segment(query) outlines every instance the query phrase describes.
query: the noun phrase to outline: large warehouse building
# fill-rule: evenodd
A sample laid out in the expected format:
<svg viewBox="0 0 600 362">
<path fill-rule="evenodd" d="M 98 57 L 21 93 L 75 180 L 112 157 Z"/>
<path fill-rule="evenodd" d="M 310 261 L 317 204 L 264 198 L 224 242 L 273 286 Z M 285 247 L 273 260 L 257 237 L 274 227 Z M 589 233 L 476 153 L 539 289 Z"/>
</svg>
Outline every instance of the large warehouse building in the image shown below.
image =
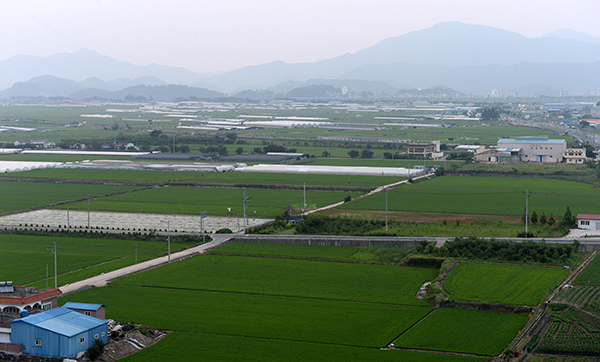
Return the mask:
<svg viewBox="0 0 600 362">
<path fill-rule="evenodd" d="M 515 137 L 515 139 L 502 139 L 498 140 L 497 150 L 505 149 L 513 151 L 518 151 L 521 162 L 540 162 L 557 163 L 562 162 L 567 148 L 566 140 L 560 139 L 550 139 L 547 137 Z"/>
</svg>

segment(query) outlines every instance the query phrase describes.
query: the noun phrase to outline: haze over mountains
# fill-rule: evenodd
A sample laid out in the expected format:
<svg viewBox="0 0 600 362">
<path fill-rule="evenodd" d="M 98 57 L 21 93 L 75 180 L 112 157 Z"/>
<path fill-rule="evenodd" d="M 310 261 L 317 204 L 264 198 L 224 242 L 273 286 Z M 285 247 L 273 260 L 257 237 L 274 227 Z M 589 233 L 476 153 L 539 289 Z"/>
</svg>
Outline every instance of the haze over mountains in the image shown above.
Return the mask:
<svg viewBox="0 0 600 362">
<path fill-rule="evenodd" d="M 177 91 L 200 97 L 210 97 L 247 90 L 266 90 L 275 94 L 288 92 L 294 88 L 319 84 L 337 87 L 346 86 L 350 92 L 397 93 L 400 89 L 415 88 L 427 88 L 443 85 L 464 93 L 489 94 L 492 89 L 502 89 L 536 95 L 556 95 L 562 89 L 567 89 L 572 95 L 600 88 L 600 39 L 587 34 L 567 29 L 555 31 L 540 38 L 528 38 L 516 33 L 491 27 L 453 22 L 444 22 L 430 28 L 387 39 L 371 47 L 349 54 L 312 63 L 291 64 L 279 61 L 246 67 L 216 75 L 199 74 L 180 68 L 157 65 L 136 66 L 84 49 L 72 54 L 62 53 L 44 57 L 20 55 L 0 62 L 0 90 L 0 99 L 15 96 L 61 96 L 77 98 L 121 98 L 127 95 L 150 94 L 164 92 L 171 83 L 190 87 L 178 87 Z"/>
</svg>

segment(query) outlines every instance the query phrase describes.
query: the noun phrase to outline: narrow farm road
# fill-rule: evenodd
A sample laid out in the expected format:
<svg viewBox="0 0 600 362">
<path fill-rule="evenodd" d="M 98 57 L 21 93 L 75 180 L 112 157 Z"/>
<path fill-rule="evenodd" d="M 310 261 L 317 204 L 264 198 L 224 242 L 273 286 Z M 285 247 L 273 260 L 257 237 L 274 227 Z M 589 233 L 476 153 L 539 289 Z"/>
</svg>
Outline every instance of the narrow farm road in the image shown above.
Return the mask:
<svg viewBox="0 0 600 362">
<path fill-rule="evenodd" d="M 168 256 L 164 256 L 136 264 L 106 273 L 105 273 L 83 280 L 70 284 L 65 285 L 59 288 L 64 295 L 94 286 L 95 287 L 105 286 L 109 281 L 138 272 L 168 264 Z M 203 244 L 178 252 L 170 254 L 172 262 L 201 254 L 224 243 L 237 234 L 212 234 L 213 239 L 211 242 Z"/>
</svg>

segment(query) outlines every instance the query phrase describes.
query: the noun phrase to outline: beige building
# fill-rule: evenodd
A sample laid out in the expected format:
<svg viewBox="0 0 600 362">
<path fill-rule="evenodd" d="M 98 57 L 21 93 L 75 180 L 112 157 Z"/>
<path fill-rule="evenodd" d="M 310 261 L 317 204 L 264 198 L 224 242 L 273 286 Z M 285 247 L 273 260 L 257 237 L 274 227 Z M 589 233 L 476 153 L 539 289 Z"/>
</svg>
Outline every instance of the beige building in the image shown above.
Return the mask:
<svg viewBox="0 0 600 362">
<path fill-rule="evenodd" d="M 564 157 L 566 163 L 573 164 L 583 164 L 587 162 L 589 160 L 591 160 L 591 158 L 586 157 L 586 150 L 582 148 L 570 148 L 566 150 Z"/>
</svg>

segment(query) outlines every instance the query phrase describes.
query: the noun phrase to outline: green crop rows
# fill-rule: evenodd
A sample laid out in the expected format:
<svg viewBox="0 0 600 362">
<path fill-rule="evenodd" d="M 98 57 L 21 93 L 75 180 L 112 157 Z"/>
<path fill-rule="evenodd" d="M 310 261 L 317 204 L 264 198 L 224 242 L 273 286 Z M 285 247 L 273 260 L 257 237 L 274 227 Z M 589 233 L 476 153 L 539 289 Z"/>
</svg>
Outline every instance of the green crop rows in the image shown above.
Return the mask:
<svg viewBox="0 0 600 362">
<path fill-rule="evenodd" d="M 53 248 L 53 242 L 57 243 L 58 284 L 63 285 L 108 271 L 134 264 L 135 260 L 136 241 L 112 239 L 21 235 L 0 234 L 0 280 L 13 280 L 18 285 L 27 284 L 38 287 L 45 287 L 46 268 L 48 264 L 50 277 L 54 277 L 54 264 L 53 253 L 46 248 Z M 166 242 L 137 241 L 138 263 L 147 260 L 166 254 L 167 250 Z M 192 245 L 188 243 L 171 242 L 171 251 L 176 252 Z M 54 286 L 54 280 L 50 279 L 49 285 Z"/>
<path fill-rule="evenodd" d="M 444 283 L 444 288 L 450 295 L 450 299 L 459 300 L 506 304 L 534 306 L 564 278 L 571 272 L 567 269 L 542 267 L 476 263 L 461 263 L 452 271 Z"/>
<path fill-rule="evenodd" d="M 535 352 L 542 353 L 580 355 L 600 355 L 600 318 L 580 310 L 569 307 L 558 306 L 549 309 L 548 314 L 552 321 L 543 335 L 541 342 Z"/>
<path fill-rule="evenodd" d="M 551 213 L 556 217 L 561 217 L 569 205 L 574 213 L 592 213 L 597 212 L 597 206 L 600 201 L 600 190 L 591 185 L 577 182 L 546 179 L 513 178 L 509 179 L 498 177 L 445 176 L 428 181 L 397 187 L 388 192 L 388 210 L 401 211 L 451 213 L 505 215 L 522 215 L 524 211 L 525 201 L 524 193 L 527 188 L 531 193 L 529 200 L 529 212 L 536 211 L 539 216 L 543 212 L 549 217 Z M 342 205 L 339 209 L 362 210 L 385 210 L 385 193 L 381 193 Z"/>
<path fill-rule="evenodd" d="M 333 263 L 303 260 L 210 255 L 203 255 L 188 261 L 178 263 L 171 267 L 171 273 L 165 274 L 162 270 L 157 269 L 116 281 L 116 285 L 130 285 L 154 287 L 170 287 L 184 289 L 266 294 L 275 295 L 381 303 L 428 306 L 426 302 L 415 298 L 418 289 L 425 282 L 434 278 L 438 274 L 436 269 L 402 267 L 398 266 L 356 264 L 348 263 Z M 289 274 L 285 279 L 281 276 L 285 274 Z M 182 279 L 181 275 L 188 276 Z"/>
<path fill-rule="evenodd" d="M 127 194 L 113 196 L 91 201 L 92 210 L 136 212 L 171 213 L 198 214 L 204 210 L 213 215 L 228 215 L 234 218 L 238 213 L 243 216 L 243 209 L 242 200 L 244 195 L 243 190 L 226 188 L 186 187 L 163 187 Z M 303 190 L 282 190 L 248 189 L 245 195 L 251 198 L 248 207 L 249 217 L 272 217 L 283 214 L 284 208 L 291 204 L 298 206 L 299 200 L 304 200 Z M 322 191 L 306 191 L 306 205 L 319 207 L 342 201 L 349 194 L 345 192 Z M 70 209 L 87 209 L 87 201 L 70 205 Z M 354 192 L 351 196 L 355 197 L 360 194 Z"/>
<path fill-rule="evenodd" d="M 279 256 L 305 258 L 327 259 L 346 260 L 350 260 L 352 256 L 361 252 L 363 248 L 313 245 L 291 244 L 269 243 L 261 243 L 233 242 L 211 250 L 211 252 L 229 254 L 255 255 L 270 256 Z"/>
<path fill-rule="evenodd" d="M 0 182 L 0 212 L 8 212 L 28 209 L 34 207 L 43 206 L 64 201 L 80 199 L 90 196 L 94 197 L 130 191 L 140 189 L 140 187 L 126 186 L 102 185 L 80 184 L 43 183 L 33 182 Z"/>
<path fill-rule="evenodd" d="M 596 286 L 600 286 L 600 257 L 595 257 L 591 262 L 579 275 L 573 282 L 574 285 L 583 285 Z"/>
<path fill-rule="evenodd" d="M 397 335 L 425 316 L 430 310 L 429 308 L 357 303 L 338 301 L 231 293 L 220 293 L 191 290 L 122 286 L 108 286 L 110 287 L 87 290 L 65 298 L 72 301 L 93 301 L 109 305 L 107 316 L 116 320 L 134 321 L 163 329 L 187 332 L 200 332 L 229 335 L 371 347 L 385 346 Z M 135 308 L 131 307 L 134 300 Z"/>
<path fill-rule="evenodd" d="M 369 361 L 394 362 L 402 361 L 419 362 L 482 362 L 488 359 L 463 356 L 413 352 L 398 350 L 383 350 L 368 348 L 278 340 L 185 332 L 175 332 L 166 337 L 159 343 L 121 360 L 125 362 L 148 362 L 179 361 L 186 360 L 181 356 L 188 356 L 188 360 L 198 357 L 203 361 L 211 362 L 234 361 L 256 361 L 273 362 L 286 361 L 291 362 L 324 361 L 360 362 Z"/>
<path fill-rule="evenodd" d="M 398 347 L 467 353 L 490 356 L 498 355 L 513 338 L 528 320 L 528 316 L 520 314 L 515 314 L 443 308 L 435 311 L 397 340 L 395 344 Z"/>
<path fill-rule="evenodd" d="M 382 182 L 382 176 L 376 176 L 336 175 L 334 178 L 330 175 L 267 173 L 247 173 L 229 172 L 221 173 L 181 171 L 155 171 L 80 169 L 57 168 L 55 169 L 44 169 L 15 173 L 0 174 L 5 177 L 23 177 L 61 179 L 140 181 L 165 182 L 169 181 L 178 182 L 202 183 L 242 184 L 251 185 L 255 184 L 264 185 L 292 185 L 299 186 L 305 185 L 334 186 L 345 187 L 349 186 L 356 187 L 379 187 Z M 406 178 L 385 176 L 385 184 L 397 182 Z M 386 165 L 393 168 L 393 165 Z"/>
</svg>

